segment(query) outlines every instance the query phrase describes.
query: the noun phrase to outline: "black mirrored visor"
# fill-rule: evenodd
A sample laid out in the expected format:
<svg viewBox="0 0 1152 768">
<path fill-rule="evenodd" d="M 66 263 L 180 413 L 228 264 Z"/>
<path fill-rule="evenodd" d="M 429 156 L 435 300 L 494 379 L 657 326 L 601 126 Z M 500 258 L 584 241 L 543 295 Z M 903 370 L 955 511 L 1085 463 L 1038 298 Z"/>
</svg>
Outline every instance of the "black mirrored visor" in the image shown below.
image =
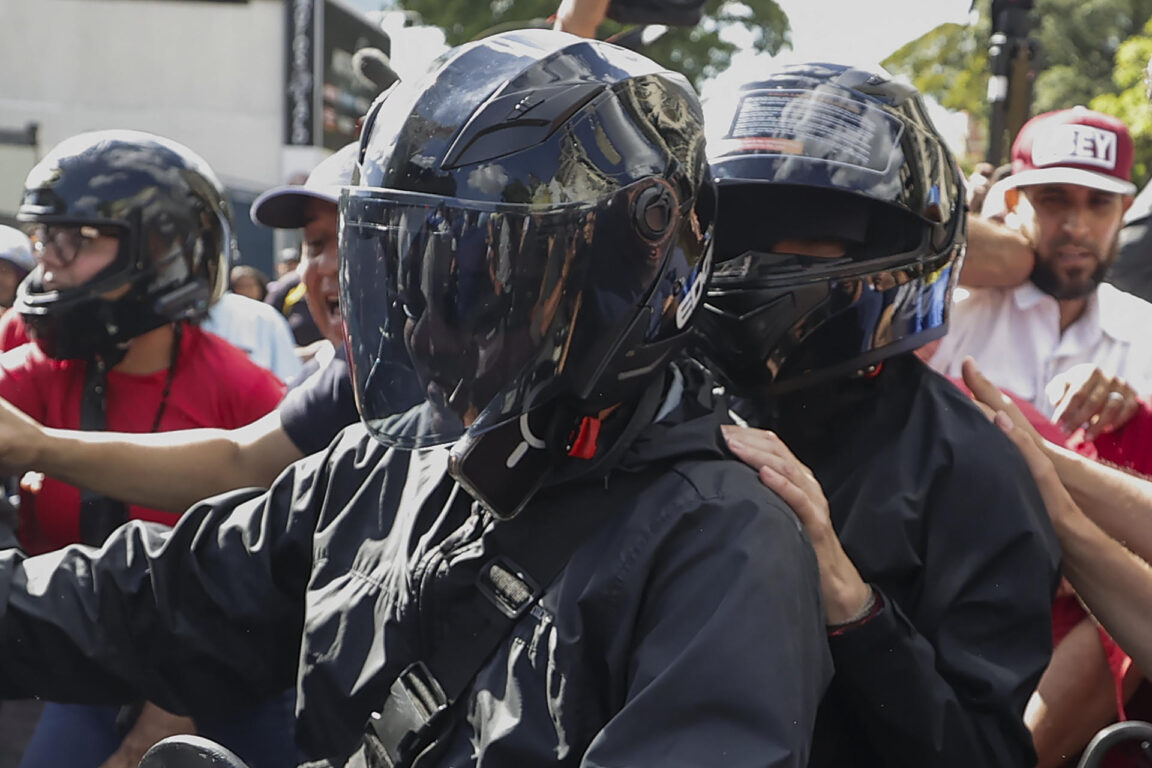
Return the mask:
<svg viewBox="0 0 1152 768">
<path fill-rule="evenodd" d="M 748 251 L 735 258 L 718 263 L 714 269 L 713 283 L 735 283 L 751 285 L 774 284 L 785 281 L 792 282 L 799 276 L 806 281 L 824 280 L 828 274 L 839 274 L 854 262 L 850 256 L 831 258 L 814 257 L 806 254 L 795 254 L 783 252 L 760 252 Z"/>
<path fill-rule="evenodd" d="M 593 208 L 494 204 L 369 188 L 351 188 L 341 198 L 340 269 L 341 302 L 355 389 L 361 416 L 376 438 L 388 445 L 411 449 L 451 443 L 469 429 L 474 433 L 486 431 L 524 413 L 532 403 L 551 397 L 564 365 L 584 285 L 586 234 L 592 231 Z"/>
<path fill-rule="evenodd" d="M 892 165 L 899 156 L 893 148 L 899 148 L 903 128 L 899 120 L 873 104 L 848 96 L 840 89 L 773 89 L 743 93 L 728 133 L 709 150 L 715 157 L 743 152 L 776 153 L 782 156 L 819 161 L 858 171 L 863 170 L 883 175 L 890 173 Z M 784 179 L 776 178 L 777 183 L 787 183 Z"/>
</svg>

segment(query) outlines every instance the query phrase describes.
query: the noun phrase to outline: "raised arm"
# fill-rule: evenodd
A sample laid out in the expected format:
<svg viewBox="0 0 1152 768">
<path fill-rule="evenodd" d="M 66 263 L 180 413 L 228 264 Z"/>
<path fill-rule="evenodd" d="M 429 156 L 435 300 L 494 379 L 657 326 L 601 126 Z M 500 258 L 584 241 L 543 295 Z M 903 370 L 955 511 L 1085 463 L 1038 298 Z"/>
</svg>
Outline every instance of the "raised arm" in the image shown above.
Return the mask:
<svg viewBox="0 0 1152 768">
<path fill-rule="evenodd" d="M 303 455 L 282 428 L 279 411 L 274 411 L 255 422 L 236 430 L 202 429 L 146 434 L 47 429 L 0 399 L 0 472 L 19 475 L 32 470 L 127 502 L 173 512 L 182 512 L 198 500 L 229 490 L 246 487 L 267 487 L 281 470 Z"/>
<path fill-rule="evenodd" d="M 608 8 L 610 4 L 609 0 L 562 0 L 556 13 L 555 29 L 590 38 L 595 37 L 597 27 L 605 19 Z"/>
<path fill-rule="evenodd" d="M 1061 482 L 1063 475 L 1027 431 L 1017 426 L 1007 411 L 999 409 L 994 421 L 1008 434 L 1024 457 L 1040 489 L 1062 548 L 1064 574 L 1087 606 L 1118 643 L 1143 670 L 1152 668 L 1152 579 L 1152 571 L 1147 563 L 1095 524 L 1076 503 Z M 1152 512 L 1152 499 L 1137 492 L 1136 484 L 1147 486 L 1145 482 L 1101 466 L 1106 472 L 1095 476 L 1113 480 L 1126 479 L 1131 482 L 1105 482 L 1093 487 L 1085 497 L 1096 499 L 1101 505 L 1094 516 L 1099 517 L 1100 508 L 1123 507 L 1103 516 L 1115 525 L 1117 520 L 1128 520 L 1141 511 L 1145 518 Z M 1092 462 L 1072 462 L 1073 475 L 1085 489 L 1095 473 L 1083 471 L 1090 468 Z M 1109 491 L 1121 494 L 1107 503 Z M 1141 498 L 1147 499 L 1142 510 L 1138 505 Z"/>
<path fill-rule="evenodd" d="M 976 399 L 995 411 L 1004 412 L 1004 418 L 1017 429 L 1017 444 L 1022 444 L 1020 438 L 1027 437 L 1036 449 L 1045 456 L 1072 502 L 1105 533 L 1118 541 L 1144 560 L 1152 560 L 1152 482 L 1087 458 L 1045 440 L 1032 428 L 1016 406 L 982 375 L 970 358 L 963 365 L 964 379 Z M 1076 534 L 1091 537 L 1090 533 L 1078 528 Z M 1053 513 L 1055 507 L 1049 502 L 1049 512 Z M 1055 509 L 1063 509 L 1062 502 Z"/>
<path fill-rule="evenodd" d="M 961 285 L 977 288 L 1011 288 L 1022 284 L 1029 279 L 1034 265 L 1034 251 L 1027 239 L 1019 232 L 1001 222 L 986 219 L 973 215 L 968 215 L 968 246 L 959 277 Z"/>
</svg>

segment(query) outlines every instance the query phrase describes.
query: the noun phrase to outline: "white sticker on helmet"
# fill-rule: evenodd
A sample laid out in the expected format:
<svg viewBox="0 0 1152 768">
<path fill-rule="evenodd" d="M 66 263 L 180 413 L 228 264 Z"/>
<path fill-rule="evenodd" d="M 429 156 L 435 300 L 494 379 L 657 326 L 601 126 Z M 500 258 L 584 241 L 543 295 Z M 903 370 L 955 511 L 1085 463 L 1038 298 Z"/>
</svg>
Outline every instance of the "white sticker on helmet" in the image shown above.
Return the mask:
<svg viewBox="0 0 1152 768">
<path fill-rule="evenodd" d="M 711 272 L 712 260 L 712 242 L 708 241 L 705 252 L 691 283 L 687 288 L 686 293 L 676 311 L 676 323 L 677 329 L 682 329 L 687 324 L 703 297 L 708 278 Z"/>
</svg>

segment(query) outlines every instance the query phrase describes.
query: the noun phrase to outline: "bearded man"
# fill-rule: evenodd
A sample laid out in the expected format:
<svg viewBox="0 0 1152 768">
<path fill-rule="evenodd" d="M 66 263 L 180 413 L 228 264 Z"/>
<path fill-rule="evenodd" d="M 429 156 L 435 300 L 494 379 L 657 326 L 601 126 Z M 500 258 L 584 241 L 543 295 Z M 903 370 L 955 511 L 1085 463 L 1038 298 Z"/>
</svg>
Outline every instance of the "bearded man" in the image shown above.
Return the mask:
<svg viewBox="0 0 1152 768">
<path fill-rule="evenodd" d="M 990 260 L 981 251 L 981 240 L 972 239 L 961 283 L 968 283 L 967 295 L 957 296 L 949 332 L 929 361 L 936 370 L 957 378 L 964 358 L 972 355 L 991 381 L 1029 401 L 1050 418 L 1060 403 L 1045 391 L 1052 380 L 1078 365 L 1090 364 L 1110 376 L 1124 381 L 1142 395 L 1152 394 L 1152 347 L 1147 330 L 1152 324 L 1152 304 L 1101 282 L 1116 254 L 1118 233 L 1136 187 L 1131 181 L 1133 142 L 1125 125 L 1115 118 L 1080 107 L 1035 116 L 1020 130 L 1012 149 L 1013 173 L 999 182 L 1007 210 L 1004 223 L 1030 245 L 1032 265 L 1028 279 L 1022 282 L 991 279 L 987 270 L 977 270 Z"/>
</svg>

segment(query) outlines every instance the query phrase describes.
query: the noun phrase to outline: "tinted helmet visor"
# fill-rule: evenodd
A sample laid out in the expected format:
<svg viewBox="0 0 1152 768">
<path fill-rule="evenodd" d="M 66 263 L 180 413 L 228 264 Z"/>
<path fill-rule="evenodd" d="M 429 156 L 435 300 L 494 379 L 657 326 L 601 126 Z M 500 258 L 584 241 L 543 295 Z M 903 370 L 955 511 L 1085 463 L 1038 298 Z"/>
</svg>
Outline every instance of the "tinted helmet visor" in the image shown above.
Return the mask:
<svg viewBox="0 0 1152 768">
<path fill-rule="evenodd" d="M 409 449 L 452 443 L 468 428 L 474 435 L 500 425 L 556 393 L 584 295 L 586 255 L 596 212 L 588 206 L 538 208 L 458 200 L 439 196 L 368 188 L 352 188 L 341 201 L 341 298 L 346 337 L 360 413 L 369 428 L 383 443 Z"/>
</svg>

